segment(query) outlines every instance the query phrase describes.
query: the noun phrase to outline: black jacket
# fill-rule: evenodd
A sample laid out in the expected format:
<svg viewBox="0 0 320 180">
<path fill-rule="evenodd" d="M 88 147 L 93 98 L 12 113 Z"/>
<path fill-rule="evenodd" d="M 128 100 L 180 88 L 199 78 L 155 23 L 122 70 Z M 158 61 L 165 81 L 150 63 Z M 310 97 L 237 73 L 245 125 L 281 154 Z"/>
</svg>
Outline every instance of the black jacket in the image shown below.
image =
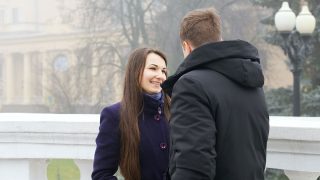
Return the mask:
<svg viewBox="0 0 320 180">
<path fill-rule="evenodd" d="M 266 161 L 266 150 L 269 128 L 269 118 L 262 88 L 264 81 L 257 49 L 246 41 L 225 41 L 207 44 L 193 50 L 180 66 L 175 74 L 167 79 L 162 86 L 166 93 L 172 94 L 170 127 L 171 141 L 170 174 L 172 180 L 263 180 Z"/>
</svg>

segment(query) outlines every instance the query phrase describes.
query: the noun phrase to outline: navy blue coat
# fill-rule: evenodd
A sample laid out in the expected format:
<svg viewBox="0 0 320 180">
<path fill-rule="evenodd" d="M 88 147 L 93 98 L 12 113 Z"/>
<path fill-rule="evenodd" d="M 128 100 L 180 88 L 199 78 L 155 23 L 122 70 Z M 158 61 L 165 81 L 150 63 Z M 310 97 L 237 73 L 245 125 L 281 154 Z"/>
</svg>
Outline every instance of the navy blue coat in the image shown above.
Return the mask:
<svg viewBox="0 0 320 180">
<path fill-rule="evenodd" d="M 169 140 L 168 123 L 163 112 L 163 100 L 156 100 L 144 94 L 144 104 L 143 113 L 141 113 L 139 117 L 140 138 L 140 153 L 141 179 L 144 180 L 164 180 L 167 174 L 169 157 L 169 149 L 168 145 Z M 114 180 L 118 179 L 113 175 L 118 171 L 120 151 L 119 115 L 120 103 L 118 103 L 105 108 L 101 111 L 99 132 L 96 141 L 96 149 L 94 159 L 92 178 L 94 180 Z"/>
</svg>

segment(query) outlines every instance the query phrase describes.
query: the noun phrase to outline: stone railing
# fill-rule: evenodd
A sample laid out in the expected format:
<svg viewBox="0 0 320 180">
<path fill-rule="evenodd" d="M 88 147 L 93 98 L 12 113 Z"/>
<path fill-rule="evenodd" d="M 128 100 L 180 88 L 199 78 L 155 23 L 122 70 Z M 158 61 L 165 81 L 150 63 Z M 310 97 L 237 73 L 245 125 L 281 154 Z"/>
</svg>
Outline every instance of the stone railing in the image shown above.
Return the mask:
<svg viewBox="0 0 320 180">
<path fill-rule="evenodd" d="M 46 180 L 47 159 L 74 159 L 80 171 L 81 180 L 89 180 L 92 169 L 92 163 L 95 147 L 95 138 L 98 131 L 99 123 L 99 115 L 77 114 L 11 114 L 0 114 L 0 179 L 9 180 Z"/>
<path fill-rule="evenodd" d="M 92 171 L 92 163 L 95 147 L 95 139 L 99 126 L 99 115 L 77 114 L 12 114 L 0 113 L 0 179 L 21 180 L 47 180 L 47 159 L 74 159 L 80 171 L 81 180 L 91 180 L 90 175 Z M 270 117 L 270 124 L 271 127 L 270 132 L 268 146 L 267 167 L 271 168 L 284 169 L 287 176 L 292 180 L 316 180 L 320 173 L 320 117 Z"/>
<path fill-rule="evenodd" d="M 316 180 L 320 175 L 320 117 L 276 117 L 272 116 L 274 117 L 270 117 L 270 131 L 268 144 L 267 161 L 267 167 L 272 168 L 280 169 L 284 169 L 287 176 L 292 180 Z"/>
</svg>

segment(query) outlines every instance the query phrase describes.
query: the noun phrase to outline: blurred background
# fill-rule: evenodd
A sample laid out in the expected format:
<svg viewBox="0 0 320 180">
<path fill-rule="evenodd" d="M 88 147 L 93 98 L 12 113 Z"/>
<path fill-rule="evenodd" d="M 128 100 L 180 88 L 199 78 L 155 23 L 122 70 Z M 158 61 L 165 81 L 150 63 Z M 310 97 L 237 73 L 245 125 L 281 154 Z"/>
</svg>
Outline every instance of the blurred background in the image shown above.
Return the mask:
<svg viewBox="0 0 320 180">
<path fill-rule="evenodd" d="M 287 0 L 294 14 L 298 15 L 303 5 L 307 6 L 317 21 L 314 32 L 309 35 L 309 39 L 302 47 L 308 45 L 308 49 L 299 47 L 302 42 L 298 40 L 290 42 L 285 40 L 276 29 L 274 22 L 275 13 L 279 10 L 282 4 L 283 0 L 180 0 L 47 0 L 0 0 L 0 112 L 59 113 L 73 114 L 78 113 L 98 114 L 104 106 L 117 102 L 121 99 L 123 78 L 126 63 L 130 52 L 136 48 L 144 46 L 158 48 L 164 52 L 168 58 L 169 74 L 173 74 L 178 66 L 183 60 L 179 37 L 179 27 L 180 21 L 187 11 L 199 8 L 215 7 L 222 18 L 223 40 L 243 39 L 258 47 L 265 78 L 265 89 L 270 115 L 292 115 L 293 83 L 293 75 L 294 65 L 288 55 L 288 47 L 295 51 L 304 50 L 300 58 L 302 69 L 299 89 L 301 94 L 301 116 L 320 116 L 320 37 L 320 0 Z M 287 179 L 280 171 L 270 169 L 265 176 L 269 179 Z M 48 168 L 56 167 L 57 161 L 53 162 Z M 73 164 L 69 160 L 63 164 Z M 61 171 L 55 168 L 54 172 Z"/>
<path fill-rule="evenodd" d="M 159 0 L 122 0 L 116 1 L 106 0 L 16 0 L 8 1 L 0 0 L 0 112 L 82 113 L 99 113 L 102 107 L 109 105 L 121 99 L 121 90 L 123 75 L 128 55 L 134 48 L 146 46 L 158 48 L 164 51 L 168 55 L 170 75 L 183 60 L 179 37 L 179 23 L 185 13 L 193 9 L 213 6 L 218 10 L 222 18 L 224 40 L 240 39 L 248 41 L 256 46 L 259 50 L 266 81 L 265 85 L 270 113 L 276 115 L 291 115 L 292 81 L 291 64 L 281 47 L 283 41 L 276 31 L 274 24 L 274 14 L 280 9 L 282 1 L 258 0 L 232 0 L 228 1 L 208 0 L 187 0 L 181 1 Z M 318 22 L 312 37 L 313 51 L 304 59 L 301 86 L 301 115 L 319 116 L 320 98 L 320 83 L 319 36 L 320 26 Z M 318 19 L 320 12 L 319 0 L 309 0 L 308 6 L 313 15 Z M 304 1 L 298 0 L 291 0 L 289 3 L 293 11 L 298 14 Z"/>
</svg>

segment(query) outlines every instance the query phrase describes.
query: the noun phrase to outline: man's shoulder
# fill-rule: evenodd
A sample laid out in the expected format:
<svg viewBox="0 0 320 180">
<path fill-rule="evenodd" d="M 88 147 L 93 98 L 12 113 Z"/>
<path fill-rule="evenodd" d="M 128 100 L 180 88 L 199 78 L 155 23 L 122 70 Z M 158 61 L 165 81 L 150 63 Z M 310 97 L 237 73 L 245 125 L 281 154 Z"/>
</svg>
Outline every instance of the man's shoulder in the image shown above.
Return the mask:
<svg viewBox="0 0 320 180">
<path fill-rule="evenodd" d="M 196 69 L 198 70 L 193 70 L 182 75 L 177 81 L 174 86 L 174 90 L 176 88 L 187 88 L 191 90 L 194 90 L 200 88 L 201 90 L 204 86 L 205 87 L 204 81 L 203 81 L 205 77 L 209 75 L 207 71 L 206 73 L 207 70 L 201 69 Z"/>
<path fill-rule="evenodd" d="M 210 69 L 204 68 L 198 68 L 200 69 L 195 69 L 184 74 L 180 77 L 178 81 L 182 80 L 186 80 L 197 81 L 200 83 L 206 82 L 203 80 L 207 79 L 212 80 L 213 77 L 218 75 L 219 77 L 219 73 Z"/>
</svg>

